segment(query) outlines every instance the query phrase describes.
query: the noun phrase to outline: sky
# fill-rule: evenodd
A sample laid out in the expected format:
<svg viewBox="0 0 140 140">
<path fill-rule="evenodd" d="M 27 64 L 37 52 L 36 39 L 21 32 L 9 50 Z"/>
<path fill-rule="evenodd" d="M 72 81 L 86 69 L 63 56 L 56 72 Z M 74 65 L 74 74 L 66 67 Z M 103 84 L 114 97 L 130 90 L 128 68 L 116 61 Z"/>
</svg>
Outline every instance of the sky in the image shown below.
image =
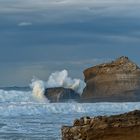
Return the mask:
<svg viewBox="0 0 140 140">
<path fill-rule="evenodd" d="M 94 65 L 112 60 L 121 56 L 127 56 L 139 65 L 140 65 L 140 0 L 0 0 L 0 87 L 7 86 L 27 86 L 34 76 L 46 81 L 49 75 L 53 72 L 67 69 L 71 77 L 83 79 L 83 70 Z"/>
</svg>

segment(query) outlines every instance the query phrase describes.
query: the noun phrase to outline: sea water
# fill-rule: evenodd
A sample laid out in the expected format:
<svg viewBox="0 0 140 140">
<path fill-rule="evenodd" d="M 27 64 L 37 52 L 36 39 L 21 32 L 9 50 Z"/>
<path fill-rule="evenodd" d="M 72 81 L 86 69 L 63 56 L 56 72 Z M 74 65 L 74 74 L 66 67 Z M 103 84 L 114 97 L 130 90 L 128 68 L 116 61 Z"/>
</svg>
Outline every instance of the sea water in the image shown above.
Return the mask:
<svg viewBox="0 0 140 140">
<path fill-rule="evenodd" d="M 140 109 L 140 104 L 139 102 L 131 103 L 96 103 L 77 103 L 73 102 L 69 103 L 50 103 L 46 100 L 41 101 L 36 99 L 33 94 L 31 90 L 26 88 L 25 89 L 15 88 L 3 88 L 5 89 L 0 89 L 0 140 L 35 140 L 57 140 L 61 139 L 61 127 L 64 125 L 72 125 L 73 120 L 77 118 L 79 118 L 83 116 L 89 116 L 93 117 L 99 115 L 109 115 L 122 113 L 130 111 L 136 109 Z"/>
</svg>

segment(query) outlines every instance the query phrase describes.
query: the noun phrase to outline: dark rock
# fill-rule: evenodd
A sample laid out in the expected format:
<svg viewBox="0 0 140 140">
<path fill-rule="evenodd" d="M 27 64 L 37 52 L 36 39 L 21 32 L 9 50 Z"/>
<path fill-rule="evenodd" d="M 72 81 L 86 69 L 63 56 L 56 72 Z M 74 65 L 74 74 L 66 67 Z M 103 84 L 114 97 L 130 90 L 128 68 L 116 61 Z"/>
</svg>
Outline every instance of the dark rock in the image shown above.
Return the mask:
<svg viewBox="0 0 140 140">
<path fill-rule="evenodd" d="M 80 95 L 74 91 L 74 90 L 61 87 L 58 87 L 54 88 L 47 88 L 45 91 L 44 95 L 47 97 L 50 102 L 63 102 L 74 101 L 78 101 L 80 97 Z"/>
<path fill-rule="evenodd" d="M 88 123 L 77 123 L 76 125 L 70 126 L 63 126 L 62 129 L 62 140 L 139 140 L 140 138 L 140 111 L 138 110 L 135 111 L 119 115 L 110 116 L 110 117 L 105 116 L 101 116 L 93 118 L 89 118 L 87 119 L 91 121 L 85 121 Z M 75 120 L 79 122 L 82 120 L 80 119 L 79 121 L 77 120 L 79 119 Z M 83 118 L 82 119 L 83 121 Z"/>
<path fill-rule="evenodd" d="M 90 117 L 86 116 L 87 117 L 82 117 L 80 120 L 76 119 L 73 124 L 73 126 L 78 126 L 86 124 L 90 124 Z"/>
<path fill-rule="evenodd" d="M 111 62 L 112 63 L 107 63 L 99 65 L 89 68 L 84 71 L 86 86 L 81 97 L 81 101 L 84 102 L 89 102 L 108 101 L 120 101 L 118 102 L 125 101 L 140 101 L 140 68 L 134 63 L 127 58 L 129 57 L 121 57 L 116 60 Z"/>
</svg>

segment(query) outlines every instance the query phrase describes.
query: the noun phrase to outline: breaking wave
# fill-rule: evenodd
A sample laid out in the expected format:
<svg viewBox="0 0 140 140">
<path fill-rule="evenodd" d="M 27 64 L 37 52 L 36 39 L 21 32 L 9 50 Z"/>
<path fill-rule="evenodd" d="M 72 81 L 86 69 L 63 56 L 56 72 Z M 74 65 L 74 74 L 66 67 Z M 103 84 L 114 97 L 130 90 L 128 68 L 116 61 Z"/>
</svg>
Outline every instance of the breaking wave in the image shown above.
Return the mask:
<svg viewBox="0 0 140 140">
<path fill-rule="evenodd" d="M 134 110 L 135 109 L 140 109 L 140 103 L 90 103 L 86 104 L 74 103 L 42 103 L 24 102 L 16 103 L 12 102 L 14 103 L 7 103 L 0 106 L 0 116 L 12 116 L 31 115 L 38 115 L 45 116 L 51 114 L 76 114 L 76 113 L 80 114 L 84 114 L 88 115 L 89 114 L 94 116 L 101 115 L 109 115 L 122 113 Z"/>
<path fill-rule="evenodd" d="M 33 115 L 42 115 L 46 116 L 48 114 L 56 114 L 54 113 L 63 114 L 75 114 L 75 113 L 88 115 L 88 114 L 96 116 L 97 115 L 108 115 L 126 112 L 131 111 L 135 109 L 140 109 L 140 102 L 126 103 L 82 103 L 84 104 L 76 103 L 49 103 L 47 99 L 45 98 L 44 97 L 44 91 L 46 87 L 55 87 L 62 86 L 66 88 L 71 88 L 80 93 L 83 89 L 85 85 L 86 84 L 82 81 L 78 79 L 73 79 L 68 76 L 68 72 L 66 70 L 62 70 L 64 71 L 52 73 L 49 78 L 46 82 L 40 80 L 34 79 L 32 80 L 32 84 L 30 85 L 32 88 L 32 92 L 30 89 L 29 91 L 23 90 L 6 90 L 0 89 L 0 116 L 8 116 L 6 117 L 12 116 Z"/>
<path fill-rule="evenodd" d="M 0 102 L 1 104 L 4 103 L 19 102 L 29 102 L 34 101 L 34 99 L 32 95 L 32 91 L 24 91 L 10 90 L 4 90 L 0 89 Z"/>
<path fill-rule="evenodd" d="M 87 114 L 94 115 L 107 115 L 121 113 L 130 111 L 136 109 L 140 109 L 140 102 L 126 103 L 82 103 L 84 104 L 76 103 L 56 103 L 42 102 L 38 101 L 32 92 L 33 91 L 22 91 L 12 90 L 8 91 L 4 90 L 0 90 L 0 116 L 12 116 L 31 115 L 42 115 L 46 116 L 48 114 L 53 114 L 57 113 L 66 114 L 73 114 L 75 113 L 89 115 Z"/>
<path fill-rule="evenodd" d="M 49 102 L 44 95 L 45 88 L 59 87 L 70 88 L 74 90 L 78 93 L 81 94 L 85 86 L 85 82 L 79 79 L 73 79 L 68 76 L 68 71 L 66 70 L 62 70 L 64 71 L 58 71 L 53 73 L 49 76 L 48 81 L 45 81 L 39 80 L 35 78 L 33 79 L 31 84 L 30 85 L 31 89 L 32 87 L 32 92 L 31 90 L 29 91 L 10 90 L 7 88 L 9 90 L 0 90 L 0 103 L 5 102 L 35 102 L 47 103 Z"/>
<path fill-rule="evenodd" d="M 85 83 L 85 82 L 79 79 L 71 79 L 73 78 L 69 77 L 68 72 L 67 70 L 63 70 L 61 71 L 57 71 L 53 73 L 49 76 L 48 81 L 43 81 L 36 78 L 33 79 L 31 85 L 29 86 L 33 89 L 33 93 L 35 96 L 36 97 L 41 100 L 44 100 L 44 94 L 45 88 L 61 87 L 73 89 L 75 91 L 80 94 L 82 94 L 83 90 L 84 89 L 86 84 Z"/>
</svg>

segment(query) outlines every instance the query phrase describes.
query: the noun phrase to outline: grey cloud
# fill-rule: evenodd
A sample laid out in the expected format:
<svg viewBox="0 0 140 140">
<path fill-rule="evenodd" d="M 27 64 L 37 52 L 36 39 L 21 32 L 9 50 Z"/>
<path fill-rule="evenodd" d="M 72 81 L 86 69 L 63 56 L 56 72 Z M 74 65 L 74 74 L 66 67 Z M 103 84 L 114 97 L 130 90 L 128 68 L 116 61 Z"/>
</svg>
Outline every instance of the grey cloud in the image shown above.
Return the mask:
<svg viewBox="0 0 140 140">
<path fill-rule="evenodd" d="M 15 15 L 16 13 L 18 18 L 20 18 L 20 16 L 18 17 L 18 14 L 25 15 L 31 13 L 29 14 L 36 15 L 35 16 L 36 22 L 40 22 L 40 19 L 41 19 L 46 22 L 56 22 L 60 23 L 65 22 L 63 21 L 68 22 L 72 19 L 78 21 L 83 21 L 86 19 L 90 20 L 92 15 L 92 17 L 99 16 L 107 16 L 111 17 L 115 15 L 115 16 L 122 17 L 126 16 L 131 17 L 139 17 L 139 13 L 140 3 L 139 1 L 124 0 L 120 1 L 116 0 L 107 0 L 109 1 L 103 0 L 91 0 L 87 1 L 79 0 L 53 0 L 45 0 L 47 1 L 41 0 L 24 0 L 26 1 L 21 0 L 17 0 L 9 1 L 11 0 L 7 0 L 5 1 L 0 1 L 0 13 L 7 13 Z M 41 18 L 37 18 L 36 19 L 37 16 Z"/>
<path fill-rule="evenodd" d="M 140 2 L 135 0 L 87 0 L 89 1 L 81 0 L 0 0 L 0 65 L 1 63 L 0 76 L 1 80 L 0 85 L 13 85 L 11 84 L 23 85 L 28 84 L 33 76 L 37 76 L 41 79 L 45 80 L 52 71 L 66 69 L 70 70 L 70 75 L 73 77 L 82 77 L 82 71 L 86 68 L 122 55 L 127 55 L 139 64 L 140 40 L 139 42 L 140 34 L 140 20 L 139 16 Z"/>
</svg>

